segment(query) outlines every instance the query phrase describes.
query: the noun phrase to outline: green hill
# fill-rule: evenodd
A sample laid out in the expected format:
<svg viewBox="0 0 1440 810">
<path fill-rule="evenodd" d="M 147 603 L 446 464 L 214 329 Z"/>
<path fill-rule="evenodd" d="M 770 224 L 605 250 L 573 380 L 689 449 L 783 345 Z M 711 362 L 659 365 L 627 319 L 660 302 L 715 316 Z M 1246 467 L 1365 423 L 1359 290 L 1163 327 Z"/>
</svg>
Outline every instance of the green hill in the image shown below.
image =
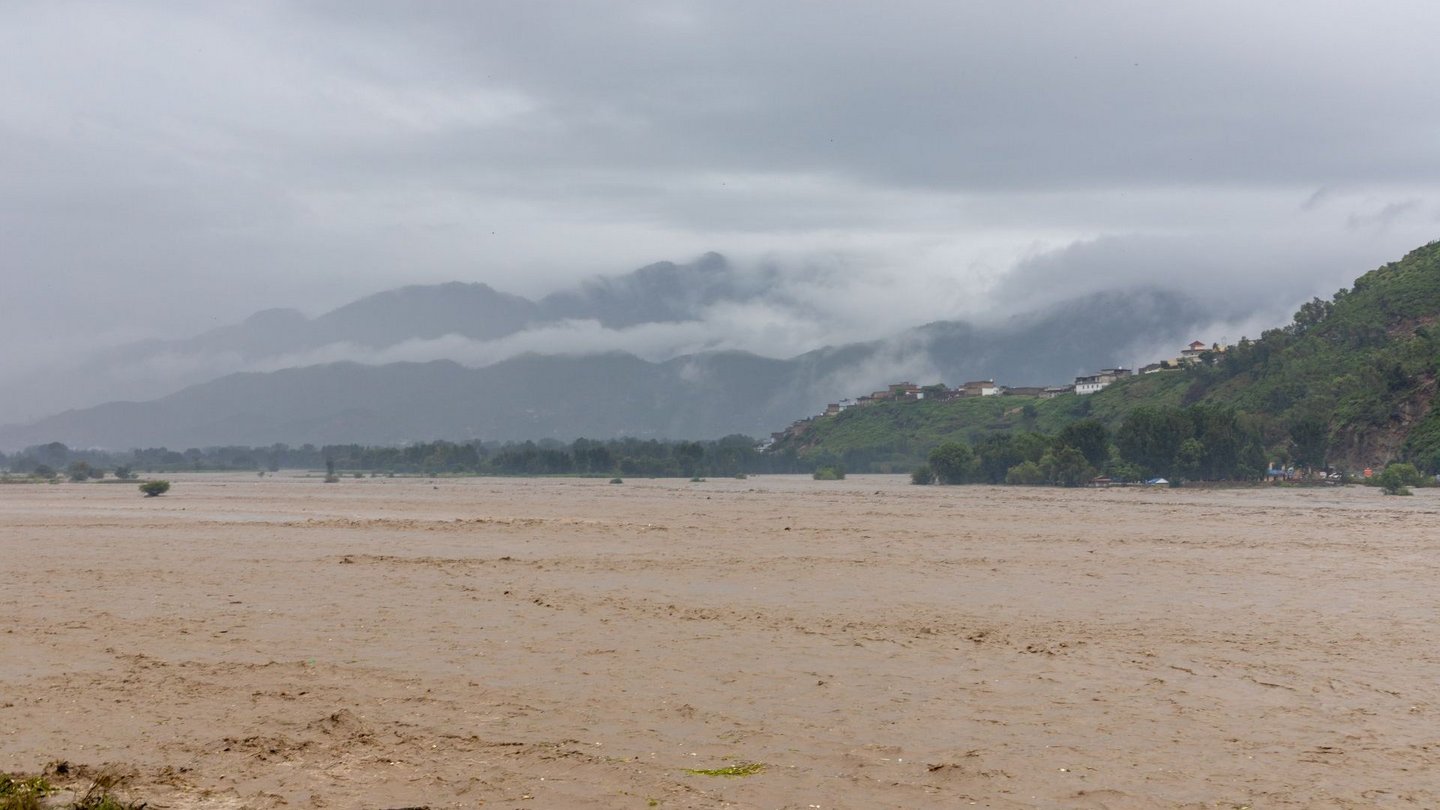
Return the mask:
<svg viewBox="0 0 1440 810">
<path fill-rule="evenodd" d="M 1440 242 L 1434 242 L 1357 279 L 1352 289 L 1338 291 L 1330 301 L 1315 299 L 1302 306 L 1289 326 L 1264 332 L 1259 340 L 1239 344 L 1216 368 L 1199 370 L 1183 395 L 1186 401 L 1218 402 L 1264 416 L 1273 424 L 1290 424 L 1309 418 L 1325 423 L 1329 433 L 1332 459 L 1351 466 L 1372 465 L 1398 458 L 1417 462 L 1432 471 L 1440 461 L 1440 415 L 1432 412 L 1440 353 L 1440 332 L 1434 325 L 1440 318 Z"/>
<path fill-rule="evenodd" d="M 1049 400 L 1007 396 L 879 404 L 813 420 L 802 434 L 784 439 L 772 450 L 819 462 L 842 461 L 853 471 L 903 471 L 921 462 L 936 445 L 957 441 L 977 446 L 989 435 L 1028 432 L 1053 435 L 1077 420 L 1096 419 L 1114 435 L 1138 408 L 1234 411 L 1270 459 L 1301 459 L 1307 455 L 1297 441 L 1320 446 L 1326 462 L 1350 470 L 1404 459 L 1432 472 L 1440 467 L 1440 410 L 1433 409 L 1440 354 L 1440 242 L 1434 242 L 1356 279 L 1353 288 L 1340 290 L 1329 300 L 1315 299 L 1303 305 L 1290 325 L 1265 331 L 1257 340 L 1243 340 L 1208 364 L 1125 379 L 1089 396 L 1066 395 Z"/>
</svg>

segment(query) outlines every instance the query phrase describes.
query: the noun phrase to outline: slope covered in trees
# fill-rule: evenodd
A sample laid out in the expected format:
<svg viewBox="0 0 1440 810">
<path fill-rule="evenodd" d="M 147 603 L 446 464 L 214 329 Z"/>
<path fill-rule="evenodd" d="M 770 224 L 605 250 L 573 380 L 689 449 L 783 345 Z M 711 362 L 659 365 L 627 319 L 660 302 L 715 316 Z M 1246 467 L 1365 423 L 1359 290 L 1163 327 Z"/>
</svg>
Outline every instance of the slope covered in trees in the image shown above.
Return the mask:
<svg viewBox="0 0 1440 810">
<path fill-rule="evenodd" d="M 1183 397 L 1188 401 L 1221 402 L 1241 410 L 1264 415 L 1272 440 L 1297 432 L 1324 432 L 1332 459 L 1349 465 L 1370 464 L 1401 458 L 1433 470 L 1440 462 L 1440 416 L 1432 410 L 1440 355 L 1440 244 L 1436 241 L 1357 279 L 1352 289 L 1341 289 L 1330 300 L 1315 299 L 1303 305 L 1288 326 L 1267 331 L 1256 341 L 1242 341 L 1216 366 L 1197 370 Z"/>
<path fill-rule="evenodd" d="M 940 402 L 900 402 L 855 409 L 817 421 L 802 435 L 781 443 L 778 449 L 818 463 L 843 462 L 852 470 L 900 471 L 925 461 L 937 447 L 962 443 L 976 450 L 974 477 L 999 481 L 999 458 L 1041 467 L 1047 450 L 1053 459 L 1067 446 L 1055 437 L 1083 419 L 1107 431 L 1107 456 L 1090 459 L 1090 470 L 1126 476 L 1157 475 L 1197 478 L 1253 478 L 1262 475 L 1269 461 L 1316 469 L 1331 465 L 1353 470 L 1403 460 L 1430 472 L 1440 471 L 1440 412 L 1433 408 L 1440 354 L 1440 246 L 1437 241 L 1366 274 L 1328 300 L 1316 298 L 1300 307 L 1291 324 L 1267 331 L 1193 367 L 1125 379 L 1091 396 L 1069 395 L 1043 401 L 1020 397 L 989 397 Z"/>
</svg>

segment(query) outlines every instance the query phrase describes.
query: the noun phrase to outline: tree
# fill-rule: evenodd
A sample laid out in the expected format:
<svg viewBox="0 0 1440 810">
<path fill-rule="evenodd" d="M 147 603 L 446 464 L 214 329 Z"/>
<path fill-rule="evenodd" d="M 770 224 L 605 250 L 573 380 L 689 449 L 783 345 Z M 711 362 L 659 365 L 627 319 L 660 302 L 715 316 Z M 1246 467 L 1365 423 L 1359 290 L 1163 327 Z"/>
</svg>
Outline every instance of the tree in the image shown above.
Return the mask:
<svg viewBox="0 0 1440 810">
<path fill-rule="evenodd" d="M 1113 461 L 1107 468 L 1108 475 L 1117 482 L 1131 482 L 1142 481 L 1145 476 L 1143 468 L 1130 462 L 1122 461 Z"/>
<path fill-rule="evenodd" d="M 704 447 L 698 442 L 682 442 L 675 447 L 674 452 L 675 457 L 680 464 L 682 474 L 688 477 L 694 475 L 697 468 L 704 455 Z"/>
<path fill-rule="evenodd" d="M 119 465 L 114 469 L 114 474 L 117 479 L 124 480 L 130 480 L 135 478 L 135 474 L 130 466 L 126 465 Z"/>
<path fill-rule="evenodd" d="M 170 489 L 170 482 L 163 480 L 154 480 L 141 483 L 138 488 L 147 497 L 155 497 L 163 494 Z"/>
<path fill-rule="evenodd" d="M 1003 484 L 1012 467 L 1024 461 L 1038 461 L 1051 443 L 1039 434 L 1011 434 L 1005 433 L 986 436 L 975 449 L 976 465 L 980 480 L 995 484 Z"/>
<path fill-rule="evenodd" d="M 1414 465 L 1407 463 L 1389 464 L 1384 471 L 1377 477 L 1377 483 L 1387 495 L 1410 495 L 1409 486 L 1422 486 L 1425 482 L 1425 477 Z"/>
<path fill-rule="evenodd" d="M 986 436 L 976 448 L 976 453 L 980 478 L 993 484 L 1004 483 L 1009 470 L 1026 459 L 1013 435 L 1008 433 L 999 433 Z"/>
<path fill-rule="evenodd" d="M 1294 316 L 1294 326 L 1296 332 L 1303 332 L 1320 323 L 1333 312 L 1333 303 L 1315 297 L 1309 302 L 1303 304 Z"/>
<path fill-rule="evenodd" d="M 1027 460 L 1018 464 L 1008 471 L 1005 480 L 1005 484 L 1016 485 L 1039 485 L 1046 482 L 1046 476 L 1036 462 Z"/>
<path fill-rule="evenodd" d="M 1328 424 L 1322 419 L 1316 416 L 1305 416 L 1292 423 L 1289 430 L 1295 460 L 1300 465 L 1310 469 L 1323 468 L 1326 462 L 1326 455 L 1328 450 L 1329 432 Z"/>
<path fill-rule="evenodd" d="M 1094 419 L 1085 419 L 1071 423 L 1061 430 L 1055 440 L 1055 447 L 1069 446 L 1081 452 L 1088 463 L 1097 468 L 1105 463 L 1109 454 L 1109 434 L 1102 423 Z"/>
<path fill-rule="evenodd" d="M 1145 406 L 1137 408 L 1127 416 L 1116 434 L 1116 444 L 1125 460 L 1143 467 L 1148 473 L 1168 477 L 1174 476 L 1174 464 L 1182 443 L 1193 436 L 1193 425 L 1188 414 L 1177 408 Z"/>
<path fill-rule="evenodd" d="M 1067 487 L 1076 487 L 1094 477 L 1096 472 L 1079 450 L 1069 446 L 1062 446 L 1057 449 L 1046 453 L 1038 465 L 1043 476 L 1051 483 Z"/>
<path fill-rule="evenodd" d="M 603 446 L 597 446 L 592 448 L 588 451 L 587 458 L 587 463 L 588 469 L 592 472 L 608 472 L 614 468 L 615 462 L 610 450 Z"/>
<path fill-rule="evenodd" d="M 1177 452 L 1174 465 L 1175 472 L 1186 479 L 1195 480 L 1204 477 L 1204 471 L 1206 456 L 1205 444 L 1195 438 L 1187 438 L 1181 444 Z"/>
<path fill-rule="evenodd" d="M 911 474 L 911 483 L 917 485 L 928 485 L 933 484 L 935 478 L 932 469 L 927 465 L 923 464 L 913 470 Z"/>
<path fill-rule="evenodd" d="M 1412 493 L 1405 484 L 1403 474 L 1396 468 L 1400 465 L 1390 465 L 1376 478 L 1376 482 L 1386 495 L 1411 495 Z"/>
<path fill-rule="evenodd" d="M 1050 449 L 1053 444 L 1053 440 L 1044 434 L 1035 432 L 1023 432 L 1012 435 L 1012 444 L 1023 459 L 1038 462 L 1045 452 Z"/>
<path fill-rule="evenodd" d="M 974 453 L 968 445 L 955 442 L 947 442 L 934 449 L 929 455 L 928 461 L 937 481 L 943 484 L 960 484 L 969 479 L 975 462 Z"/>
<path fill-rule="evenodd" d="M 62 468 L 70 462 L 70 449 L 64 444 L 57 441 L 36 447 L 30 448 L 27 453 L 36 457 L 40 463 L 55 469 Z"/>
<path fill-rule="evenodd" d="M 1196 405 L 1186 410 L 1192 424 L 1194 439 L 1200 444 L 1198 458 L 1192 460 L 1191 467 L 1178 470 L 1182 476 L 1194 479 L 1216 480 L 1237 477 L 1237 469 L 1240 464 L 1245 432 L 1234 409 L 1220 406 Z M 1186 450 L 1183 442 L 1178 454 Z M 1177 466 L 1181 459 L 1177 456 Z"/>
<path fill-rule="evenodd" d="M 975 449 L 977 474 L 979 480 L 995 484 L 1007 483 L 1010 470 L 1023 461 L 1038 462 L 1054 442 L 1047 435 L 1031 432 L 989 434 L 985 437 Z"/>
<path fill-rule="evenodd" d="M 88 480 L 91 476 L 92 468 L 90 464 L 84 461 L 72 461 L 67 467 L 66 471 L 69 478 L 72 482 L 82 482 Z"/>
</svg>

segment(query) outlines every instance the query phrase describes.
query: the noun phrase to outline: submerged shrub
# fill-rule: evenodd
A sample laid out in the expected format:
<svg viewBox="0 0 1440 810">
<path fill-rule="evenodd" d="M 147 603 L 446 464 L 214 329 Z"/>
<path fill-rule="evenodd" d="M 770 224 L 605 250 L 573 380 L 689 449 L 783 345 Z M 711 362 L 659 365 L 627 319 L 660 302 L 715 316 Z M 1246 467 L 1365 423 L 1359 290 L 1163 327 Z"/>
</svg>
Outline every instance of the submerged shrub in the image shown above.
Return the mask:
<svg viewBox="0 0 1440 810">
<path fill-rule="evenodd" d="M 139 484 L 139 490 L 147 497 L 155 497 L 163 494 L 170 489 L 170 482 L 165 480 L 153 480 Z"/>
<path fill-rule="evenodd" d="M 39 810 L 45 806 L 43 799 L 50 794 L 55 792 L 55 788 L 42 776 L 30 777 L 13 777 L 0 773 L 0 810 Z"/>
<path fill-rule="evenodd" d="M 1388 466 L 1377 478 L 1377 483 L 1387 495 L 1411 495 L 1410 486 L 1422 486 L 1425 482 L 1425 478 L 1414 465 L 1406 463 L 1396 463 Z"/>
</svg>

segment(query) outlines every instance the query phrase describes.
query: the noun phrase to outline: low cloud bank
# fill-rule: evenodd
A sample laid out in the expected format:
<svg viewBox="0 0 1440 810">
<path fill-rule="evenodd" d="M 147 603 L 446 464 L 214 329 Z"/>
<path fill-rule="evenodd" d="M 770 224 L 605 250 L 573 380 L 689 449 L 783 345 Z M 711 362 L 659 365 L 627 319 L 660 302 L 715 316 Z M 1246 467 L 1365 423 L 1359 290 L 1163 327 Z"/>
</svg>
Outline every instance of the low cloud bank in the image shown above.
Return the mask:
<svg viewBox="0 0 1440 810">
<path fill-rule="evenodd" d="M 695 310 L 689 320 L 610 328 L 595 320 L 578 319 L 538 324 L 499 339 L 479 340 L 456 335 L 407 340 L 378 350 L 347 342 L 247 359 L 236 351 L 182 351 L 173 344 L 141 343 L 112 353 L 104 362 L 66 360 L 83 353 L 83 346 L 60 341 L 42 346 L 33 357 L 18 352 L 0 372 L 0 423 L 24 421 L 66 409 L 116 400 L 145 400 L 235 372 L 258 372 L 335 362 L 374 364 L 447 360 L 479 368 L 529 353 L 579 355 L 623 351 L 656 362 L 687 354 L 732 350 L 785 359 L 821 347 L 889 338 L 928 321 L 967 320 L 982 326 L 998 326 L 1019 313 L 1039 311 L 1099 292 L 1142 288 L 1177 291 L 1200 303 L 1214 321 L 1192 337 L 1208 342 L 1252 337 L 1287 322 L 1298 304 L 1314 295 L 1327 296 L 1376 264 L 1375 253 L 1398 259 L 1388 240 L 1358 241 L 1341 233 L 1292 242 L 1284 238 L 1227 240 L 1215 235 L 1122 235 L 1078 240 L 1050 249 L 1041 248 L 1001 269 L 988 271 L 939 249 L 904 269 L 890 266 L 883 251 L 845 255 L 765 256 L 742 262 L 734 271 L 745 300 L 723 300 Z M 897 338 L 869 360 L 822 387 L 852 394 L 880 379 L 936 380 L 939 374 L 920 347 Z M 1174 355 L 1173 335 L 1135 334 L 1123 361 L 1137 365 Z M 1333 194 L 1304 206 L 1330 206 L 1340 218 L 1354 207 L 1338 205 Z M 1125 313 L 1118 313 L 1114 328 L 1126 329 Z"/>
</svg>

